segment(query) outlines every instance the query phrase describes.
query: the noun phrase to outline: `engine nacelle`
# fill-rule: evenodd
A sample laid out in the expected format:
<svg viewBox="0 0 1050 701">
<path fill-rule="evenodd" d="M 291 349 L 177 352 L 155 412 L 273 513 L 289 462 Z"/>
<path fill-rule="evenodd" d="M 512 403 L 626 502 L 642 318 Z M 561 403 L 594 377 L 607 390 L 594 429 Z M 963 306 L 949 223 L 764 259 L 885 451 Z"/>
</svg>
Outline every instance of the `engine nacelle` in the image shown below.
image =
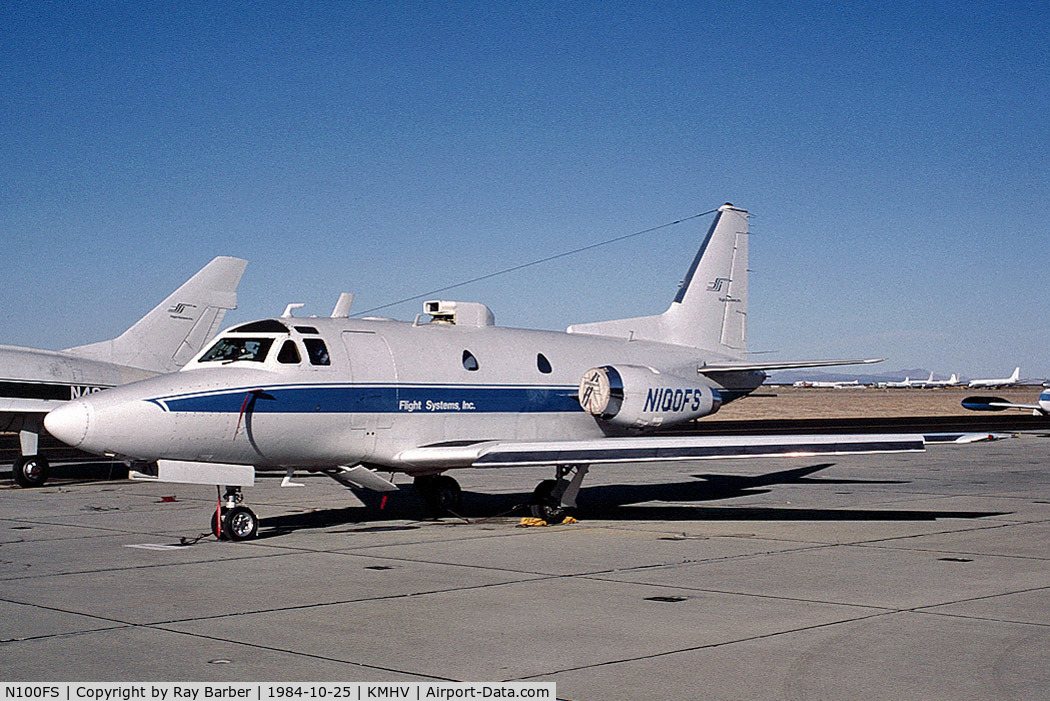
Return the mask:
<svg viewBox="0 0 1050 701">
<path fill-rule="evenodd" d="M 616 426 L 642 429 L 677 424 L 714 413 L 720 408 L 722 401 L 718 391 L 706 385 L 680 377 L 661 373 L 649 367 L 627 365 L 623 366 L 602 366 L 590 369 L 584 375 L 579 388 L 578 399 L 584 410 L 593 416 Z"/>
</svg>

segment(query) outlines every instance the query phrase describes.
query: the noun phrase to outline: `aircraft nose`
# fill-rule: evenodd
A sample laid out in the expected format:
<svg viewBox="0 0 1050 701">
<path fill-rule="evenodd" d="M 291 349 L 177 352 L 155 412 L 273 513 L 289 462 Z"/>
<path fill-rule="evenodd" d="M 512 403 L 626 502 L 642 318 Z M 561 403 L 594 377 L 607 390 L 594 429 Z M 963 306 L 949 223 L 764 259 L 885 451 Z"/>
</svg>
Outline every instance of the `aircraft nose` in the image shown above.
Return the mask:
<svg viewBox="0 0 1050 701">
<path fill-rule="evenodd" d="M 88 404 L 81 400 L 75 400 L 64 404 L 48 413 L 44 418 L 44 426 L 51 435 L 71 446 L 78 447 L 82 444 L 87 434 L 90 414 Z"/>
</svg>

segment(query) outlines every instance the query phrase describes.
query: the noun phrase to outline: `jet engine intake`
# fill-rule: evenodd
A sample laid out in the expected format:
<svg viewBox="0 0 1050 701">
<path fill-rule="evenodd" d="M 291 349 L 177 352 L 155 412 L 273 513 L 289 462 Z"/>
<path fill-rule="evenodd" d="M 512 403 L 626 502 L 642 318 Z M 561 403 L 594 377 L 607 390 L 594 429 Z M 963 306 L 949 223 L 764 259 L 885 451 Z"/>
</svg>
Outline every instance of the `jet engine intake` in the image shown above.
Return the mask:
<svg viewBox="0 0 1050 701">
<path fill-rule="evenodd" d="M 661 373 L 649 367 L 628 365 L 595 367 L 585 372 L 577 393 L 582 409 L 600 420 L 619 427 L 642 429 L 673 425 L 711 414 L 720 408 L 722 401 L 718 391 L 706 385 L 677 376 Z"/>
</svg>

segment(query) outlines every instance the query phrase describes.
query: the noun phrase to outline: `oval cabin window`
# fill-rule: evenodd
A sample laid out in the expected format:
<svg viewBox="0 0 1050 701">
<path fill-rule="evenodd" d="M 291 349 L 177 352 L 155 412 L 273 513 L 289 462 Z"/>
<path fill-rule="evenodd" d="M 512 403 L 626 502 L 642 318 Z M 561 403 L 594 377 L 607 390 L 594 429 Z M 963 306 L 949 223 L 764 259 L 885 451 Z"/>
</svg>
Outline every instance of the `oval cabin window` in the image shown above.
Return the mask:
<svg viewBox="0 0 1050 701">
<path fill-rule="evenodd" d="M 552 367 L 548 359 L 541 353 L 537 355 L 537 367 L 540 372 L 544 374 L 550 374 L 552 371 Z"/>
</svg>

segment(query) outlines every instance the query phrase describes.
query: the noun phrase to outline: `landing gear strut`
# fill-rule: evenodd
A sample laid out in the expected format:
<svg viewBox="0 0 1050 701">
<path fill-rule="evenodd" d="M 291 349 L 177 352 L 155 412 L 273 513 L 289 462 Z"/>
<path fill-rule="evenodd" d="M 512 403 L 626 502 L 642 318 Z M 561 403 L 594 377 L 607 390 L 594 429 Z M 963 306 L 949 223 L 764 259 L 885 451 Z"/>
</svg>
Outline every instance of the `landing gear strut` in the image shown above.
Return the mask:
<svg viewBox="0 0 1050 701">
<path fill-rule="evenodd" d="M 29 455 L 17 459 L 12 467 L 14 481 L 23 488 L 41 487 L 47 479 L 49 468 L 49 461 L 41 455 Z"/>
<path fill-rule="evenodd" d="M 248 540 L 257 536 L 259 521 L 255 513 L 248 507 L 243 504 L 243 495 L 240 487 L 226 487 L 226 493 L 220 498 L 220 502 L 226 502 L 212 514 L 211 523 L 211 532 L 220 540 L 225 539 L 236 541 Z"/>
<path fill-rule="evenodd" d="M 460 511 L 462 502 L 462 492 L 458 483 L 452 476 L 440 475 L 421 475 L 414 478 L 413 486 L 423 499 L 428 514 L 433 516 L 456 515 Z"/>
<path fill-rule="evenodd" d="M 557 465 L 556 470 L 556 478 L 542 481 L 535 489 L 530 500 L 530 510 L 533 517 L 541 519 L 550 524 L 561 523 L 572 509 L 576 508 L 576 497 L 583 479 L 588 470 L 588 465 Z"/>
<path fill-rule="evenodd" d="M 12 471 L 14 481 L 23 488 L 41 487 L 48 477 L 49 463 L 45 457 L 39 454 L 39 432 L 42 428 L 33 422 L 23 426 L 19 432 L 19 438 L 21 457 L 14 463 Z"/>
</svg>

